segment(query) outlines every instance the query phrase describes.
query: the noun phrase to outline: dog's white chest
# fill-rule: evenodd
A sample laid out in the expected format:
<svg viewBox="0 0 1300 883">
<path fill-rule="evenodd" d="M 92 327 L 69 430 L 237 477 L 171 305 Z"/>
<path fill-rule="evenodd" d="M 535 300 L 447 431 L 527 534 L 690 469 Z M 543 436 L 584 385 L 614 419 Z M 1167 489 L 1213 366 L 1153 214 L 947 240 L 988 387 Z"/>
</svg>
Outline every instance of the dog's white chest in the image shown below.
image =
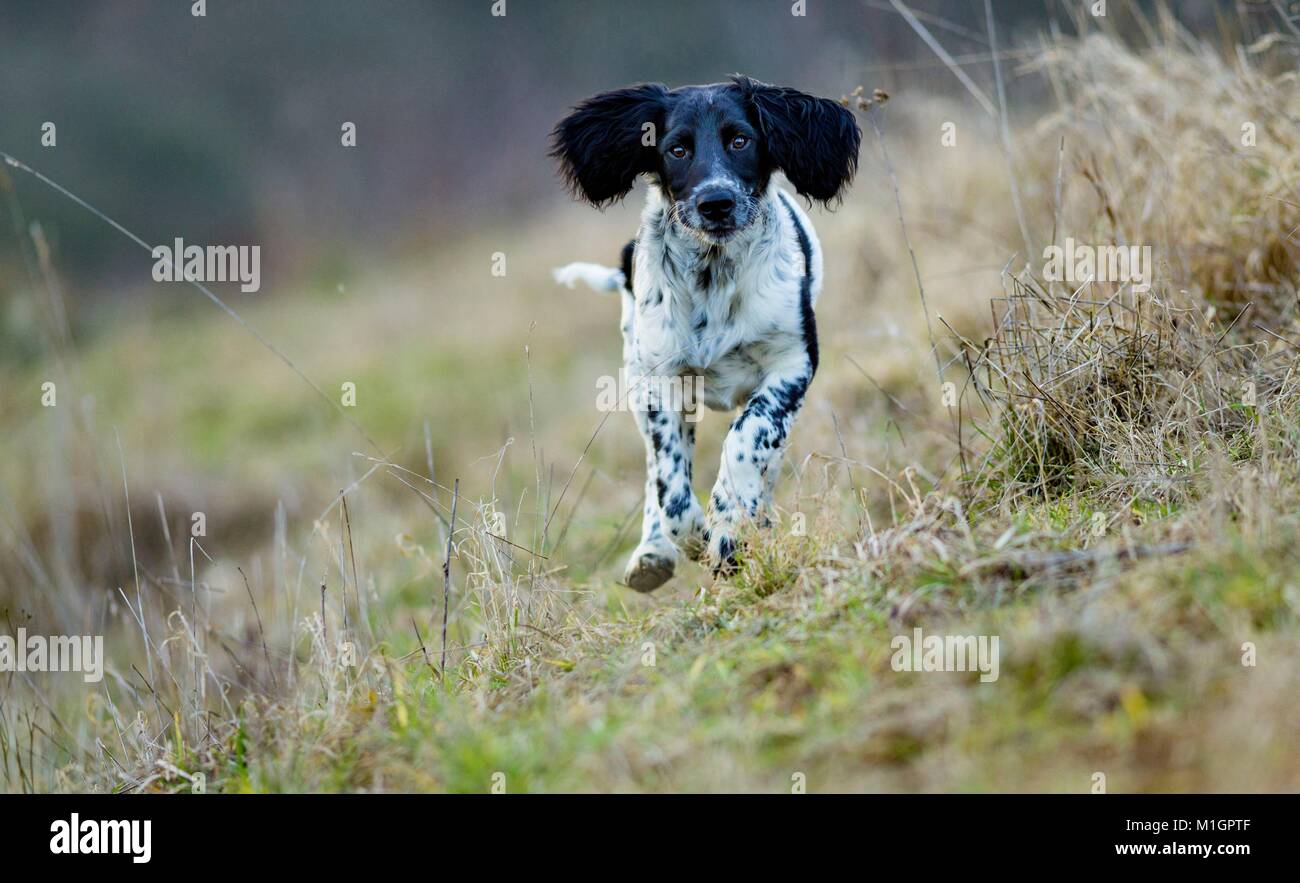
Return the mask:
<svg viewBox="0 0 1300 883">
<path fill-rule="evenodd" d="M 785 223 L 777 205 L 771 204 L 750 236 L 729 246 L 708 248 L 671 230 L 656 213 L 648 213 L 636 246 L 634 262 L 634 314 L 629 343 L 633 370 L 650 374 L 699 376 L 703 382 L 703 404 L 726 411 L 740 405 L 758 386 L 773 360 L 804 346 L 800 307 L 801 287 L 807 268 L 794 229 Z"/>
<path fill-rule="evenodd" d="M 689 318 L 686 323 L 678 322 L 675 330 L 686 350 L 686 364 L 694 370 L 704 371 L 744 344 L 743 338 L 752 323 L 747 321 L 748 307 L 735 275 L 734 265 L 725 260 L 714 260 L 702 263 L 693 269 L 696 287 L 686 290 L 681 289 L 669 307 Z"/>
</svg>

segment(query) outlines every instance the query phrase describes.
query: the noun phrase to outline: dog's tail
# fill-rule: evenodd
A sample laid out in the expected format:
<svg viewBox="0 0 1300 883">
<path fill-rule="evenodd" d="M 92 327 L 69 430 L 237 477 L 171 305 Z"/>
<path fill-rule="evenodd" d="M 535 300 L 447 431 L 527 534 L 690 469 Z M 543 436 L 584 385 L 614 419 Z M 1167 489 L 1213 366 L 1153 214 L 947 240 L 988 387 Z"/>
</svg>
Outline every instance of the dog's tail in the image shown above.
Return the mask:
<svg viewBox="0 0 1300 883">
<path fill-rule="evenodd" d="M 557 283 L 563 284 L 572 289 L 579 280 L 594 290 L 600 292 L 614 292 L 624 288 L 630 291 L 630 282 L 635 241 L 631 241 L 623 248 L 619 268 L 613 268 L 591 263 L 577 262 L 553 270 L 552 274 Z"/>
<path fill-rule="evenodd" d="M 621 269 L 607 267 L 592 263 L 577 262 L 553 269 L 552 274 L 556 282 L 564 285 L 571 289 L 580 281 L 597 292 L 616 292 L 626 285 L 626 276 Z"/>
</svg>

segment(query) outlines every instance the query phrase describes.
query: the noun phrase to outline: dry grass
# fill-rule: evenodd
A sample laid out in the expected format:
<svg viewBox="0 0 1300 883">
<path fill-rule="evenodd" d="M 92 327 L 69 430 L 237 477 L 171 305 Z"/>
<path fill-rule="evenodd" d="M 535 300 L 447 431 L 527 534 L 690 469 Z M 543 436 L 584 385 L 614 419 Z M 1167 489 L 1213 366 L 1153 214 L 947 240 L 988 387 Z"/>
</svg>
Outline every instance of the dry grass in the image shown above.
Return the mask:
<svg viewBox="0 0 1300 883">
<path fill-rule="evenodd" d="M 1300 202 L 1296 192 L 1300 99 L 1295 71 L 1267 76 L 1269 40 L 1226 60 L 1165 19 L 1165 42 L 1139 53 L 1101 34 L 1051 47 L 1030 69 L 1045 73 L 1061 106 L 1036 127 L 1040 148 L 1059 143 L 1060 210 L 1054 213 L 1052 241 L 1149 246 L 1155 259 L 1149 292 L 1115 281 L 1048 281 L 1029 268 L 1006 279 L 1006 297 L 994 301 L 994 333 L 985 343 L 965 342 L 965 357 L 974 367 L 972 392 L 998 412 L 997 445 L 970 477 L 976 485 L 993 486 L 1003 506 L 1018 504 L 1024 491 L 1044 496 L 1086 484 L 1100 503 L 1182 502 L 1197 484 L 1191 480 L 1214 460 L 1263 460 L 1291 453 L 1267 449 L 1260 412 L 1286 413 L 1294 408 L 1294 330 L 1300 262 Z"/>
<path fill-rule="evenodd" d="M 1066 170 L 1061 228 L 1082 241 L 1152 245 L 1160 254 L 1159 269 L 1167 284 L 1175 282 L 1200 300 L 1233 315 L 1248 302 L 1256 303 L 1255 319 L 1288 324 L 1295 317 L 1300 251 L 1294 232 L 1300 223 L 1300 196 L 1295 185 L 1300 168 L 1298 74 L 1287 66 L 1275 36 L 1238 49 L 1229 59 L 1164 18 L 1162 42 L 1146 51 L 1132 51 L 1114 37 L 1100 35 L 1050 48 L 1028 69 L 1045 74 L 1058 100 L 1058 110 L 1041 121 L 1034 133 L 1043 146 L 1064 141 Z"/>
</svg>

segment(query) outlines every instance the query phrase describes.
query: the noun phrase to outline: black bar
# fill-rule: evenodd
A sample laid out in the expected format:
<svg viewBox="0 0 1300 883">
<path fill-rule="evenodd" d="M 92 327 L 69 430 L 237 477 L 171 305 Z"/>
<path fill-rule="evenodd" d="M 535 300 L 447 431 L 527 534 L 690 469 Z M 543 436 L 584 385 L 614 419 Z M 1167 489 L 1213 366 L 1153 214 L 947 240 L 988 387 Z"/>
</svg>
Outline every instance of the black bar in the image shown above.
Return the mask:
<svg viewBox="0 0 1300 883">
<path fill-rule="evenodd" d="M 1034 867 L 1045 858 L 1056 868 L 1127 862 L 1176 868 L 1200 862 L 1222 870 L 1253 859 L 1285 860 L 1295 856 L 1294 820 L 1300 801 L 1295 795 L 781 795 L 777 796 L 301 795 L 167 795 L 111 796 L 39 795 L 0 798 L 5 857 L 50 866 L 183 869 L 201 866 L 334 871 L 407 860 L 446 872 L 463 861 L 580 864 L 617 873 L 646 866 L 647 856 L 657 867 L 704 861 L 703 867 L 772 871 L 773 863 L 849 860 L 866 871 L 904 861 L 916 866 Z M 149 862 L 133 862 L 130 840 L 118 854 L 55 854 L 51 849 L 61 825 L 70 825 L 74 812 L 84 836 L 89 821 L 149 820 Z M 599 853 L 607 850 L 609 864 L 595 865 Z M 1135 847 L 1154 854 L 1120 854 Z"/>
</svg>

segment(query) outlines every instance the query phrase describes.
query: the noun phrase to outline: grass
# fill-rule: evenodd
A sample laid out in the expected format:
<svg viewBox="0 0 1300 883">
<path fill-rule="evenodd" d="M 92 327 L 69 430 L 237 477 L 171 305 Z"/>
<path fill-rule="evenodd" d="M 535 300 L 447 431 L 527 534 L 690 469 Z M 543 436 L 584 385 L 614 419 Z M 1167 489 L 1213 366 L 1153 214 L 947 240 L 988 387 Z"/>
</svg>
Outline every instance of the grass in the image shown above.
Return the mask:
<svg viewBox="0 0 1300 883">
<path fill-rule="evenodd" d="M 642 450 L 628 419 L 594 410 L 595 377 L 617 370 L 616 302 L 554 289 L 546 274 L 556 259 L 609 259 L 634 221 L 635 205 L 597 216 L 569 207 L 420 254 L 329 270 L 347 283 L 328 297 L 286 292 L 238 307 L 327 392 L 357 383 L 355 418 L 379 444 L 372 447 L 228 319 L 159 305 L 86 338 L 57 323 L 48 273 L 12 296 L 40 346 L 14 359 L 0 397 L 0 613 L 13 630 L 106 634 L 108 677 L 91 690 L 69 676 L 0 674 L 0 786 L 10 790 L 191 790 L 199 773 L 208 791 L 725 791 L 1088 791 L 1101 771 L 1110 791 L 1295 790 L 1300 766 L 1288 740 L 1297 727 L 1300 451 L 1296 394 L 1297 158 L 1295 73 L 1278 72 L 1278 43 L 1223 53 L 1195 41 L 1164 14 L 1146 23 L 1148 46 L 1128 47 L 1114 32 L 1052 39 L 1018 76 L 1042 77 L 1055 104 L 1015 131 L 1017 190 L 1034 240 L 1151 244 L 1159 257 L 1152 289 L 1052 282 L 1025 255 L 1011 197 L 997 124 L 948 101 L 896 97 L 869 110 L 891 155 L 909 241 L 892 210 L 896 186 L 869 132 L 859 182 L 841 210 L 818 218 L 830 276 L 818 308 L 823 364 L 787 456 L 773 526 L 751 534 L 738 574 L 718 581 L 692 564 L 654 597 L 615 584 L 638 527 Z M 890 640 L 919 626 L 930 634 L 999 636 L 1000 678 L 983 684 L 974 672 L 895 672 Z M 700 487 L 711 481 L 723 419 L 701 424 Z M 945 372 L 937 379 L 917 287 L 923 287 Z M 51 376 L 60 383 L 58 408 L 38 409 L 33 392 Z M 1243 119 L 1257 122 L 1254 147 L 1230 147 Z M 961 149 L 944 148 L 936 132 L 957 119 Z M 958 384 L 959 406 L 948 409 L 939 379 Z M 510 258 L 505 279 L 488 272 L 495 251 Z M 206 514 L 207 533 L 191 538 L 194 511 Z"/>
<path fill-rule="evenodd" d="M 476 703 L 448 690 L 426 670 L 384 679 L 384 698 L 364 691 L 326 727 L 312 715 L 251 717 L 241 724 L 247 738 L 275 749 L 244 760 L 221 785 L 236 790 L 410 788 L 459 791 L 489 791 L 494 773 L 503 773 L 510 791 L 788 789 L 796 772 L 815 790 L 1084 790 L 1096 768 L 1107 772 L 1113 790 L 1201 788 L 1230 791 L 1248 778 L 1259 757 L 1220 758 L 1212 772 L 1175 758 L 1149 764 L 1131 753 L 1175 751 L 1196 763 L 1219 752 L 1215 733 L 1187 725 L 1234 713 L 1234 706 L 1261 700 L 1230 639 L 1252 634 L 1278 668 L 1294 664 L 1294 653 L 1275 631 L 1284 621 L 1294 627 L 1294 597 L 1285 601 L 1279 587 L 1296 563 L 1291 553 L 1244 549 L 1225 559 L 1158 564 L 1127 572 L 1111 598 L 1094 589 L 1044 605 L 1030 589 L 1012 594 L 1001 604 L 954 618 L 966 629 L 1012 637 L 998 683 L 981 685 L 969 674 L 900 676 L 889 669 L 888 637 L 901 627 L 889 611 L 928 582 L 886 589 L 847 578 L 830 591 L 823 585 L 797 586 L 767 597 L 749 585 L 729 586 L 656 615 L 602 621 L 599 634 L 539 649 L 532 673 L 487 673 Z M 978 594 L 988 587 L 930 585 L 931 605 L 966 590 Z M 924 617 L 928 629 L 944 628 L 945 618 Z M 1292 666 L 1284 682 L 1294 686 L 1297 674 Z M 1209 711 L 1208 698 L 1225 706 Z"/>
</svg>

